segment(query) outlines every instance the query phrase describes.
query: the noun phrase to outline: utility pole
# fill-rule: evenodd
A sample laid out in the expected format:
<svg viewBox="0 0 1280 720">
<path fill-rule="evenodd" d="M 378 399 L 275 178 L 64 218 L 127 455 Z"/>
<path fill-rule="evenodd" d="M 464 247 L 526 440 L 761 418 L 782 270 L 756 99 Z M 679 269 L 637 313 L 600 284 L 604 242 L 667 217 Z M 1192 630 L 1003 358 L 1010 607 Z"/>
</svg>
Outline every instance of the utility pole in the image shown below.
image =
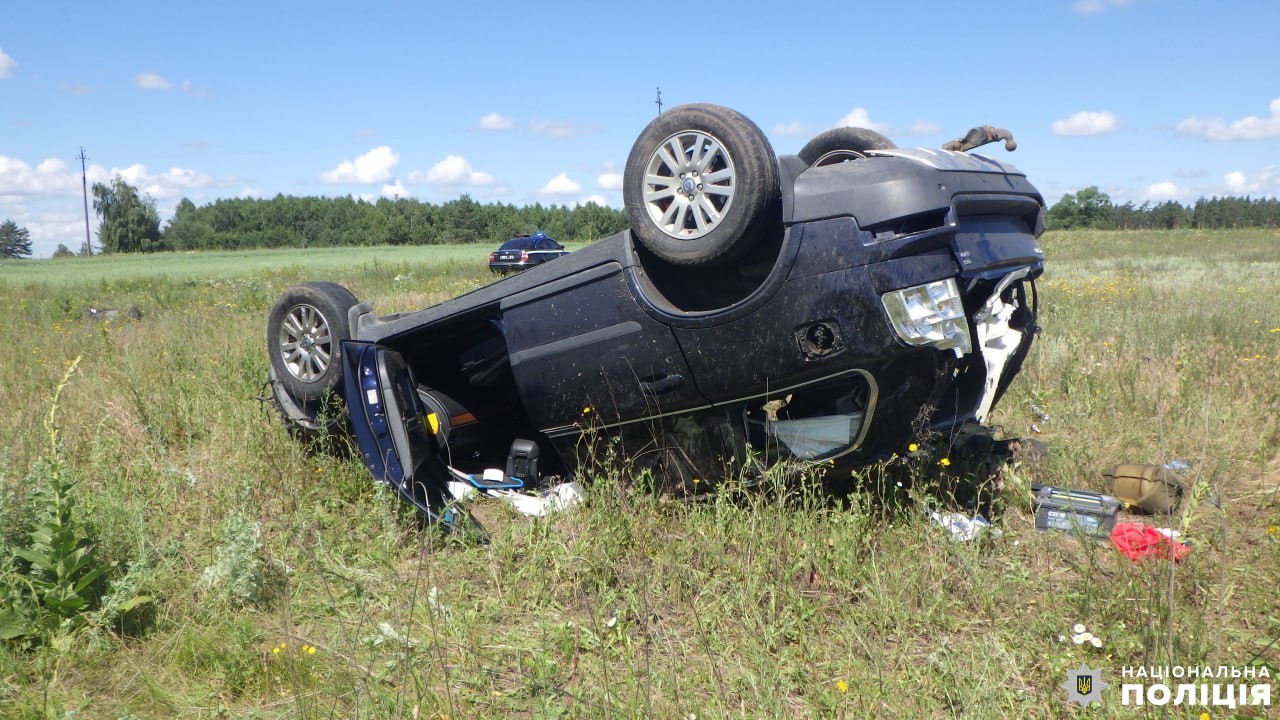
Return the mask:
<svg viewBox="0 0 1280 720">
<path fill-rule="evenodd" d="M 662 103 L 661 90 L 659 86 L 656 90 L 657 96 L 655 102 L 658 108 L 658 115 L 660 115 L 662 111 Z"/>
<path fill-rule="evenodd" d="M 92 247 L 90 237 L 90 232 L 88 208 L 87 193 L 87 178 L 85 162 L 87 161 L 83 146 L 81 146 L 78 158 L 82 164 L 82 186 L 84 205 L 85 229 L 85 239 L 83 253 L 86 257 L 92 255 Z"/>
</svg>

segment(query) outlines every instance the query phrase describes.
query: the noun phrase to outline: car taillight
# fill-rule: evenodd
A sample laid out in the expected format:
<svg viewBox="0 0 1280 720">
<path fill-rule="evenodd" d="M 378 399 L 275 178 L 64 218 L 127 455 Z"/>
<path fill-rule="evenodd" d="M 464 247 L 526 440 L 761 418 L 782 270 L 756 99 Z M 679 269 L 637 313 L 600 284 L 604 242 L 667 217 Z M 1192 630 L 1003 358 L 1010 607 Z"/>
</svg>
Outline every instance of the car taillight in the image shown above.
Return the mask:
<svg viewBox="0 0 1280 720">
<path fill-rule="evenodd" d="M 954 278 L 942 280 L 883 294 L 882 301 L 897 335 L 910 345 L 935 347 L 942 350 L 951 349 L 960 357 L 972 351 L 972 344 L 961 296 Z"/>
<path fill-rule="evenodd" d="M 492 251 L 489 255 L 489 262 L 491 263 L 496 261 L 496 253 Z"/>
<path fill-rule="evenodd" d="M 523 251 L 522 249 L 521 254 L 520 262 L 528 262 L 529 258 L 529 254 L 528 251 Z"/>
</svg>

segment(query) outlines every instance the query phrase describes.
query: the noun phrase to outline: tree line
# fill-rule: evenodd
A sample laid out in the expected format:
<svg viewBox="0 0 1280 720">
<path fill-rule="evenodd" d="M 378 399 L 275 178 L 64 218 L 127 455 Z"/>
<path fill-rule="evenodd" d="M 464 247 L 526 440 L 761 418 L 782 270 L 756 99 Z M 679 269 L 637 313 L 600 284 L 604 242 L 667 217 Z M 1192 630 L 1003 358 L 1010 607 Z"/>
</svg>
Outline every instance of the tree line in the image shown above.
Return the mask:
<svg viewBox="0 0 1280 720">
<path fill-rule="evenodd" d="M 1136 207 L 1132 202 L 1121 205 L 1114 204 L 1108 195 L 1092 185 L 1075 193 L 1066 195 L 1049 209 L 1046 215 L 1046 226 L 1050 229 L 1086 228 L 1112 230 L 1195 228 L 1193 229 L 1228 229 L 1248 227 L 1280 228 L 1280 201 L 1274 198 L 1224 197 L 1200 198 L 1194 204 L 1186 206 L 1174 201 L 1167 201 L 1152 205 L 1148 202 Z"/>
<path fill-rule="evenodd" d="M 467 195 L 438 205 L 409 198 L 366 200 L 349 197 L 298 197 L 279 194 L 269 199 L 242 198 L 222 199 L 200 206 L 185 198 L 180 201 L 173 217 L 162 230 L 154 202 L 118 177 L 109 184 L 94 184 L 94 207 L 100 220 L 98 235 L 104 252 L 138 252 L 299 247 L 472 243 L 497 244 L 517 234 L 541 230 L 560 241 L 585 242 L 611 235 L 627 227 L 624 212 L 592 203 L 573 207 L 537 204 L 520 207 L 503 203 L 480 204 Z"/>
<path fill-rule="evenodd" d="M 467 195 L 438 205 L 409 198 L 366 200 L 350 197 L 303 197 L 279 195 L 269 199 L 242 198 L 222 199 L 200 206 L 185 198 L 180 201 L 173 217 L 163 228 L 154 201 L 117 176 L 109 184 L 94 183 L 93 192 L 100 248 L 105 252 L 150 252 L 172 250 L 220 250 L 262 248 L 467 243 L 497 244 L 515 235 L 541 229 L 559 241 L 586 242 L 611 235 L 628 227 L 625 212 L 591 203 L 574 207 L 536 204 L 519 207 L 504 203 L 480 204 Z M 1048 229 L 1225 229 L 1245 227 L 1280 228 L 1280 200 L 1273 198 L 1205 197 L 1188 206 L 1173 201 L 1117 205 L 1094 185 L 1062 197 L 1045 215 Z M 0 258 L 20 258 L 32 254 L 29 232 L 9 219 L 0 225 Z M 60 244 L 55 258 L 75 254 Z"/>
</svg>

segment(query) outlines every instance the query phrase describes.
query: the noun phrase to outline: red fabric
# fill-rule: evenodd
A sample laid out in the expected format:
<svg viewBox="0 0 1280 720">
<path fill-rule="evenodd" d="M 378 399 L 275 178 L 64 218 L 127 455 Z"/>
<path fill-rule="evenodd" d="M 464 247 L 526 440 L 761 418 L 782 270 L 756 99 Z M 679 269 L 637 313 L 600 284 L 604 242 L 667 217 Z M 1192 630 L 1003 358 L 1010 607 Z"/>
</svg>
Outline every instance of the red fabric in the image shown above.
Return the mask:
<svg viewBox="0 0 1280 720">
<path fill-rule="evenodd" d="M 1190 547 L 1172 540 L 1151 526 L 1143 523 L 1118 523 L 1111 532 L 1111 541 L 1121 553 L 1135 562 L 1140 561 L 1148 557 L 1169 558 L 1171 551 L 1173 559 L 1180 560 L 1190 552 Z"/>
</svg>

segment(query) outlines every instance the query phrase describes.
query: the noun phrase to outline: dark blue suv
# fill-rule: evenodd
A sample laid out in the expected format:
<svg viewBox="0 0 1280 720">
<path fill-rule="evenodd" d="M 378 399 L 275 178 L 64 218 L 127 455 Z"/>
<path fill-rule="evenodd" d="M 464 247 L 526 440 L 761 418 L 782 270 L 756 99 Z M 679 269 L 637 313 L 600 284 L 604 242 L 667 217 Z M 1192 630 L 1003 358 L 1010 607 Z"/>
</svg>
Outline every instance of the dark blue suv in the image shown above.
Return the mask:
<svg viewBox="0 0 1280 720">
<path fill-rule="evenodd" d="M 489 254 L 489 268 L 493 273 L 502 274 L 523 270 L 566 255 L 569 251 L 550 237 L 544 232 L 539 231 L 532 234 L 519 234 L 502 244 L 499 249 Z"/>
<path fill-rule="evenodd" d="M 619 442 L 608 447 L 677 492 L 786 459 L 827 464 L 835 472 L 899 452 L 926 432 L 955 437 L 986 424 L 1026 358 L 1038 331 L 1036 279 L 1043 273 L 1043 197 L 1021 172 L 1006 162 L 964 151 L 1000 135 L 996 130 L 944 149 L 900 148 L 872 129 L 838 128 L 815 136 L 798 154 L 777 156 L 757 125 L 729 108 L 697 103 L 667 110 L 641 132 L 626 163 L 623 192 L 630 228 L 559 259 L 419 311 L 380 316 L 338 284 L 310 283 L 288 289 L 272 310 L 267 332 L 272 394 L 287 421 L 300 430 L 349 429 L 371 474 L 434 519 L 447 499 L 448 467 L 474 474 L 538 456 L 542 475 L 570 475 L 584 464 L 584 431 L 611 433 Z"/>
</svg>

